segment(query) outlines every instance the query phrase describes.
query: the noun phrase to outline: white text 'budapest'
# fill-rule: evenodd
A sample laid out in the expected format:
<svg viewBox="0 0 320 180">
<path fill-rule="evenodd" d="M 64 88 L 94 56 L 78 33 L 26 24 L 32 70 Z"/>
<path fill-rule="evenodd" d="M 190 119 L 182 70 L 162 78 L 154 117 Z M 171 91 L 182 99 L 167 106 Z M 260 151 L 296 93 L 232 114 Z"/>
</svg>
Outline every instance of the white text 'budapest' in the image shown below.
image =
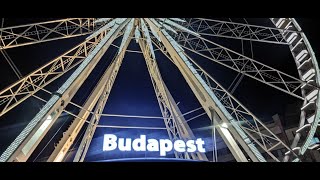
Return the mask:
<svg viewBox="0 0 320 180">
<path fill-rule="evenodd" d="M 140 138 L 135 139 L 133 140 L 130 138 L 118 138 L 116 135 L 112 134 L 105 134 L 104 137 L 103 147 L 103 151 L 110 151 L 114 150 L 118 148 L 121 151 L 131 151 L 132 149 L 135 151 L 147 151 L 160 152 L 160 156 L 166 156 L 166 153 L 172 151 L 172 148 L 173 149 L 178 152 L 188 152 L 192 153 L 197 151 L 203 153 L 205 152 L 204 143 L 204 141 L 200 138 L 199 138 L 195 140 L 187 140 L 186 142 L 182 140 L 175 140 L 173 143 L 171 140 L 167 139 L 160 139 L 159 141 L 156 139 L 146 139 L 146 135 L 140 135 Z"/>
</svg>

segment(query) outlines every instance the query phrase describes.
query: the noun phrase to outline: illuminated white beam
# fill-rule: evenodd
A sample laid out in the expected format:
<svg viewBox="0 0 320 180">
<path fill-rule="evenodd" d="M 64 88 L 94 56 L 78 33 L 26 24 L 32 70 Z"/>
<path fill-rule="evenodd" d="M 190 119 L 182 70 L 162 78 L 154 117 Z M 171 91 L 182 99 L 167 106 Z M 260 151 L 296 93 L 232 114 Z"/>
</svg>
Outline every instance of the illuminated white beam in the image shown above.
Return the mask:
<svg viewBox="0 0 320 180">
<path fill-rule="evenodd" d="M 160 31 L 161 30 L 161 26 L 165 25 L 164 24 L 160 25 L 161 24 L 157 23 L 157 21 L 153 19 L 146 19 L 146 21 L 150 27 L 157 28 L 158 30 L 156 31 Z M 171 43 L 175 45 L 174 46 L 180 49 L 179 51 L 184 51 L 184 50 L 176 41 L 172 39 Z"/>
<path fill-rule="evenodd" d="M 118 54 L 119 54 L 121 53 L 124 46 L 126 42 L 127 41 L 130 34 L 132 30 L 134 22 L 134 19 L 131 19 L 129 23 L 128 23 L 123 36 L 121 44 L 119 48 Z"/>
<path fill-rule="evenodd" d="M 176 34 L 178 34 L 174 29 L 169 26 L 165 24 L 164 23 L 160 25 L 154 18 L 149 18 L 150 22 L 151 20 L 152 22 L 153 23 L 159 28 L 163 27 L 168 30 Z M 150 25 L 149 24 L 150 28 L 154 28 L 152 27 L 154 26 Z M 155 31 L 157 32 L 156 29 Z"/>
<path fill-rule="evenodd" d="M 57 119 L 60 115 L 64 106 L 69 103 L 79 88 L 92 71 L 103 55 L 107 50 L 111 43 L 112 43 L 124 26 L 122 25 L 115 24 L 107 34 L 103 38 L 100 42 L 78 67 L 73 73 L 56 92 L 35 116 L 10 145 L 0 156 L 0 162 L 4 162 L 9 161 L 9 162 L 16 161 L 25 162 L 30 156 L 40 142 Z M 29 141 L 31 137 L 39 128 L 46 128 L 45 131 L 41 131 L 41 136 L 35 136 L 39 138 L 31 143 L 27 144 L 33 146 L 29 148 L 24 148 L 27 142 Z M 38 122 L 43 122 L 44 119 L 52 119 L 49 125 L 45 124 L 45 125 L 41 127 Z M 50 114 L 51 118 L 47 118 Z M 63 106 L 61 102 L 65 103 Z M 22 151 L 23 147 L 25 151 Z"/>
<path fill-rule="evenodd" d="M 178 34 L 174 29 L 169 26 L 165 24 L 163 24 L 164 28 L 174 33 L 174 34 Z"/>
<path fill-rule="evenodd" d="M 135 40 L 137 44 L 139 40 L 141 36 L 140 37 L 140 32 L 138 26 L 136 26 L 135 33 Z"/>
<path fill-rule="evenodd" d="M 118 18 L 114 19 L 95 32 L 85 39 L 91 39 L 91 38 L 96 36 L 102 32 L 108 29 L 109 28 L 113 27 L 115 24 L 120 24 L 126 20 L 128 18 Z"/>
<path fill-rule="evenodd" d="M 156 18 L 159 20 L 172 26 L 176 27 L 176 28 L 189 33 L 189 34 L 193 34 L 195 36 L 200 36 L 199 34 L 184 27 L 174 22 L 169 19 L 163 18 Z"/>
<path fill-rule="evenodd" d="M 149 26 L 151 30 L 151 32 L 158 40 L 159 41 L 161 42 L 161 40 L 158 35 L 155 29 L 152 28 L 152 26 Z"/>
<path fill-rule="evenodd" d="M 150 36 L 149 31 L 146 25 L 147 24 L 145 24 L 143 19 L 141 19 L 141 27 L 144 34 L 146 38 L 148 46 L 149 46 L 150 51 L 153 58 L 155 59 L 155 56 L 153 48 L 152 43 Z"/>
<path fill-rule="evenodd" d="M 168 18 L 174 21 L 183 22 L 187 22 L 185 20 L 178 18 Z"/>
<path fill-rule="evenodd" d="M 96 20 L 95 23 L 105 22 L 110 20 L 111 19 L 113 18 L 100 18 Z"/>
</svg>

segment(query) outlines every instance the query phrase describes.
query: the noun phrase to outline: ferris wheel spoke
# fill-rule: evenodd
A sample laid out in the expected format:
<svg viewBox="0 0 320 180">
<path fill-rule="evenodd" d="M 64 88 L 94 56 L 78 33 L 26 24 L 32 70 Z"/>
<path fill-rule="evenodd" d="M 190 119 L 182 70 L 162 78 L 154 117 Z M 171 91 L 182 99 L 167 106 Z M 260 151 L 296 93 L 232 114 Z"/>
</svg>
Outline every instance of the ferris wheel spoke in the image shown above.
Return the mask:
<svg viewBox="0 0 320 180">
<path fill-rule="evenodd" d="M 284 143 L 270 130 L 257 118 L 249 111 L 237 100 L 220 85 L 206 72 L 189 57 L 185 54 L 191 61 L 191 63 L 199 74 L 201 74 L 202 79 L 205 81 L 219 100 L 228 110 L 230 114 L 233 113 L 232 115 L 237 122 L 229 122 L 234 124 L 232 126 L 238 126 L 245 131 L 247 135 L 260 146 L 260 149 L 264 150 L 270 157 L 276 161 L 280 161 L 272 154 L 271 150 L 274 149 L 275 144 L 280 145 L 280 144 L 284 147 L 290 151 L 290 148 Z M 161 48 L 160 43 L 158 43 L 159 49 L 170 59 L 174 62 L 168 53 L 165 48 Z M 252 131 L 248 132 L 248 127 Z M 249 118 L 245 117 L 251 117 L 249 122 Z M 250 148 L 255 149 L 254 146 Z"/>
<path fill-rule="evenodd" d="M 66 105 L 69 103 L 78 90 L 80 86 L 84 83 L 83 79 L 86 79 L 93 70 L 109 47 L 112 42 L 116 39 L 123 28 L 129 21 L 126 18 L 125 22 L 120 22 L 121 24 L 115 26 L 109 31 L 87 39 L 90 40 L 99 41 L 97 44 L 77 68 L 72 74 L 55 93 L 38 113 L 34 117 L 23 130 L 15 139 L 10 145 L 2 154 L 0 158 L 0 162 L 11 161 L 27 161 L 27 160 L 33 152 L 35 148 L 40 142 L 45 135 L 61 114 Z M 48 119 L 50 123 L 42 127 L 40 122 L 44 122 Z M 40 129 L 42 128 L 40 136 L 34 134 Z M 33 136 L 34 138 L 30 140 Z"/>
<path fill-rule="evenodd" d="M 267 153 L 270 157 L 276 161 L 280 161 L 271 152 L 277 147 L 286 149 L 291 152 L 291 149 L 281 140 L 261 121 L 243 105 L 225 89 L 214 79 L 204 70 L 190 57 L 186 54 L 185 54 L 191 62 L 197 72 L 210 88 L 214 94 L 227 110 L 234 118 L 235 122 L 229 122 L 234 126 L 239 126 L 245 133 L 248 137 L 259 145 L 259 151 L 263 151 Z M 166 49 L 161 47 L 161 44 L 154 41 L 157 45 L 163 54 L 164 53 L 173 63 L 174 61 L 166 50 Z"/>
<path fill-rule="evenodd" d="M 99 43 L 102 40 L 104 32 L 102 32 L 94 37 L 86 40 L 82 43 L 71 49 L 60 56 L 56 58 L 28 75 L 20 79 L 20 80 L 6 88 L 0 91 L 0 117 L 18 105 L 44 87 L 70 70 L 74 68 L 82 62 Z M 119 33 L 117 37 L 121 36 L 123 34 Z"/>
<path fill-rule="evenodd" d="M 222 65 L 268 85 L 284 92 L 298 98 L 303 100 L 304 98 L 299 94 L 298 89 L 306 83 L 306 82 L 271 67 L 267 65 L 261 63 L 253 59 L 236 52 L 225 47 L 219 44 L 213 42 L 202 37 L 191 37 L 190 33 L 186 36 L 184 33 L 180 33 L 180 36 L 176 35 L 175 38 L 180 45 L 187 50 L 191 52 L 206 58 L 207 59 Z"/>
<path fill-rule="evenodd" d="M 243 40 L 248 40 L 261 42 L 278 44 L 289 45 L 285 39 L 281 33 L 281 32 L 289 30 L 278 28 L 270 27 L 253 25 L 241 23 L 226 21 L 208 19 L 200 18 L 193 18 L 195 19 L 190 19 L 183 25 L 186 27 L 194 31 L 203 36 L 212 36 L 216 37 L 229 38 Z M 297 31 L 293 31 L 293 30 L 289 32 L 293 32 L 300 33 Z"/>
<path fill-rule="evenodd" d="M 1 28 L 0 30 L 1 38 L 1 43 L 0 48 L 5 49 L 34 44 L 44 42 L 62 39 L 75 37 L 84 35 L 92 33 L 100 25 L 94 24 L 94 18 L 69 18 L 65 19 L 50 21 L 17 26 Z"/>
<path fill-rule="evenodd" d="M 187 56 L 191 62 L 197 69 L 199 73 L 201 72 L 203 79 L 214 88 L 213 92 L 220 101 L 226 108 L 232 116 L 234 116 L 237 121 L 237 123 L 246 133 L 253 140 L 267 153 L 274 159 L 278 161 L 272 154 L 271 152 L 275 147 L 273 146 L 278 145 L 276 146 L 282 145 L 282 148 L 285 148 L 290 151 L 292 150 L 280 139 L 260 120 L 242 104 L 225 89 L 213 78 L 193 60 L 191 57 Z"/>
</svg>

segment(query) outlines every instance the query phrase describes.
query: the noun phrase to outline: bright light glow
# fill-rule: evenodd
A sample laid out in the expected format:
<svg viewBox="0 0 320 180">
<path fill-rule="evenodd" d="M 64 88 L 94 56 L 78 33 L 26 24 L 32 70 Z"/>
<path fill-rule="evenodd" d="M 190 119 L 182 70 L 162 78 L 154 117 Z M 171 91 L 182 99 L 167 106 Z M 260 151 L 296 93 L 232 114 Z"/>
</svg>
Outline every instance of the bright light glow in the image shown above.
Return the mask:
<svg viewBox="0 0 320 180">
<path fill-rule="evenodd" d="M 57 157 L 53 162 L 62 162 L 62 161 L 64 157 L 64 153 L 62 152 L 60 152 Z"/>
<path fill-rule="evenodd" d="M 49 126 L 52 121 L 52 117 L 50 114 L 47 118 L 39 128 L 30 139 L 22 149 L 22 153 L 23 151 L 24 155 L 27 155 L 37 142 L 39 139 L 43 134 Z"/>
<path fill-rule="evenodd" d="M 104 137 L 103 147 L 103 151 L 110 151 L 114 150 L 118 147 L 120 151 L 131 151 L 131 147 L 134 151 L 148 151 L 159 152 L 160 156 L 166 156 L 166 154 L 174 149 L 177 152 L 196 152 L 196 151 L 204 153 L 205 151 L 204 144 L 206 143 L 200 138 L 193 140 L 184 141 L 182 140 L 175 140 L 173 143 L 171 140 L 167 139 L 160 139 L 159 141 L 155 139 L 148 139 L 147 140 L 146 135 L 140 135 L 140 137 L 133 140 L 130 138 L 118 138 L 116 135 L 112 134 L 105 134 Z"/>
<path fill-rule="evenodd" d="M 222 128 L 228 128 L 228 127 L 227 123 L 223 122 L 221 125 Z"/>
</svg>

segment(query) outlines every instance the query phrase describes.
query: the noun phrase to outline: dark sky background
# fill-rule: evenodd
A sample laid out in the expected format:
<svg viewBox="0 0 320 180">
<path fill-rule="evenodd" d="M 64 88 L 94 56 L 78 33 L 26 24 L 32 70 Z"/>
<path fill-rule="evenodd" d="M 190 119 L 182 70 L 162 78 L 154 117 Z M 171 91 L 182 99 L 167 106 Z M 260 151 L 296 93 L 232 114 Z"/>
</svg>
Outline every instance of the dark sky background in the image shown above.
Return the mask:
<svg viewBox="0 0 320 180">
<path fill-rule="evenodd" d="M 103 113 L 137 115 L 162 116 L 158 104 L 142 54 L 128 53 L 124 60 Z M 289 106 L 298 104 L 297 108 L 290 111 L 299 111 L 300 100 L 245 76 L 233 95 L 259 118 L 265 122 L 269 122 L 273 114 L 279 114 L 284 118 L 285 111 Z M 9 55 L 23 75 L 26 75 L 83 41 L 85 37 L 74 38 L 32 45 L 6 50 Z M 42 107 L 43 103 L 33 98 L 30 98 L 19 106 L 0 118 L 0 152 L 1 154 L 38 111 Z M 156 52 L 157 61 L 164 80 L 176 102 L 180 102 L 179 107 L 183 114 L 201 106 L 175 66 L 160 52 Z M 88 152 L 87 161 L 93 161 L 112 158 L 137 157 L 150 157 L 155 155 L 151 153 L 129 154 L 120 153 L 112 154 L 102 153 L 102 135 L 106 133 L 114 133 L 119 136 L 136 138 L 141 134 L 145 134 L 151 138 L 167 137 L 165 130 L 134 130 L 102 128 L 98 128 Z M 253 42 L 254 59 L 294 76 L 297 77 L 297 71 L 288 47 L 277 45 Z M 71 117 L 66 116 L 59 119 L 40 145 L 36 150 L 35 154 L 31 156 L 32 160 L 48 156 L 53 149 L 53 145 L 61 136 L 61 132 L 69 125 Z M 81 105 L 111 60 L 116 49 L 111 47 L 101 61 L 75 96 L 72 101 Z M 238 73 L 195 55 L 191 56 L 223 86 L 227 89 Z M 320 24 L 316 19 L 296 18 L 308 38 L 319 60 L 320 39 L 317 28 Z M 110 125 L 131 125 L 157 127 L 164 127 L 163 120 L 150 119 L 115 118 L 102 117 L 99 124 Z M 212 149 L 211 132 L 198 130 L 199 128 L 209 126 L 211 121 L 204 115 L 189 123 L 196 136 L 206 139 L 206 149 Z M 0 56 L 0 90 L 18 80 L 3 56 Z M 3 27 L 50 20 L 49 18 L 26 18 L 12 19 L 6 18 Z M 235 50 L 240 48 L 240 41 L 217 38 L 212 38 L 213 41 Z M 55 92 L 71 72 L 49 85 L 47 89 Z M 289 127 L 297 124 L 296 119 L 291 122 L 283 118 L 283 125 Z M 265 23 L 264 19 L 246 19 L 253 24 Z M 127 49 L 138 50 L 138 45 L 133 40 Z M 245 42 L 245 55 L 250 56 L 249 43 Z M 202 109 L 185 117 L 188 119 L 203 112 Z M 40 97 L 49 98 L 45 93 L 39 93 Z M 77 112 L 77 108 L 67 107 L 72 111 Z M 56 132 L 60 132 L 51 139 L 52 134 Z M 241 21 L 234 17 L 233 21 Z M 224 147 L 223 142 L 218 145 Z"/>
</svg>

